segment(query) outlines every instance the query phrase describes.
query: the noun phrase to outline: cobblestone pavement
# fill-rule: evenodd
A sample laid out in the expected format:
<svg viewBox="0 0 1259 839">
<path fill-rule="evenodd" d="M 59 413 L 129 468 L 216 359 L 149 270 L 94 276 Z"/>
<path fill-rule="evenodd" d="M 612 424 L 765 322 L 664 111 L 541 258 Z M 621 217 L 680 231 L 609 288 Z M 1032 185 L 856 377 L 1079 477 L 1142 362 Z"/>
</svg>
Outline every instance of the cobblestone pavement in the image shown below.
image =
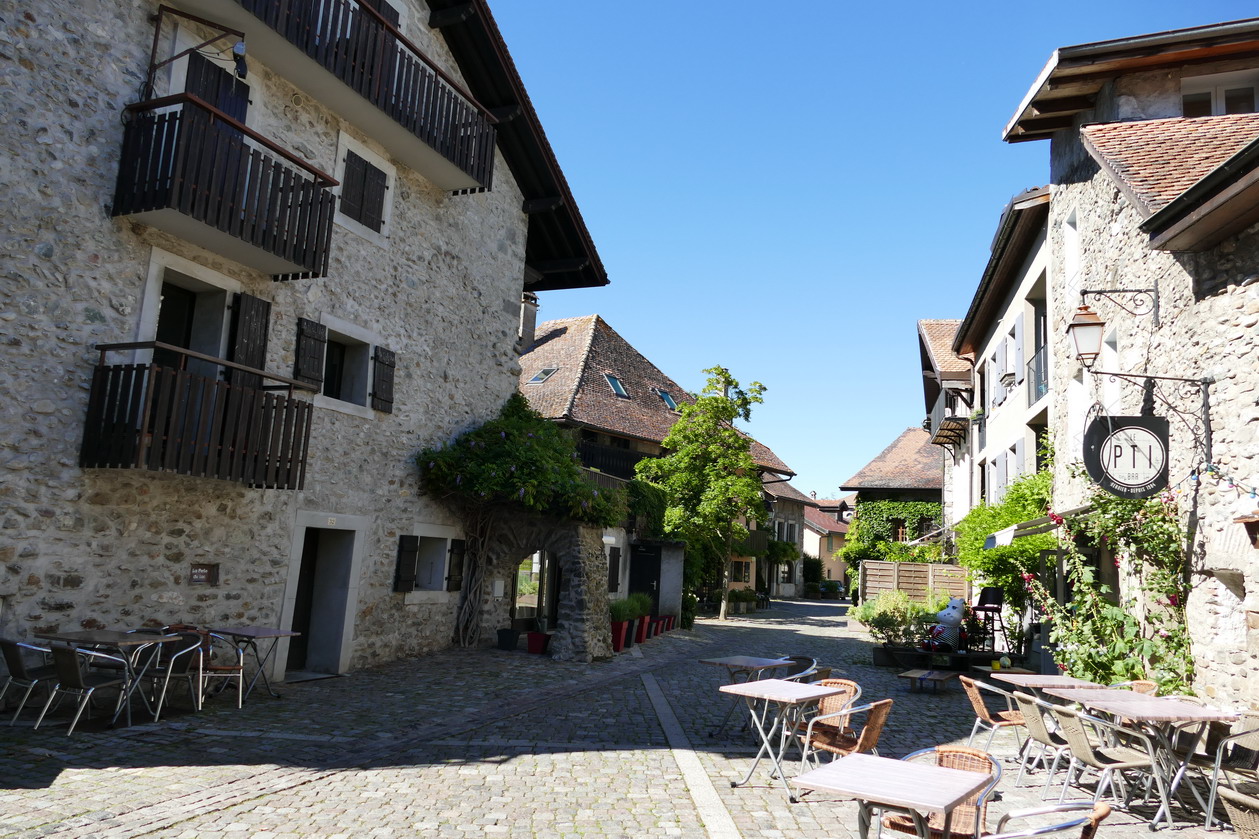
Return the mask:
<svg viewBox="0 0 1259 839">
<path fill-rule="evenodd" d="M 219 696 L 202 712 L 114 731 L 92 721 L 64 737 L 66 714 L 34 732 L 29 711 L 17 727 L 0 726 L 0 837 L 340 837 L 684 837 L 804 839 L 856 836 L 856 805 L 815 793 L 792 805 L 779 785 L 760 770 L 749 785 L 733 788 L 756 754 L 754 740 L 736 724 L 713 734 L 729 705 L 717 691 L 726 674 L 697 660 L 724 655 L 810 655 L 864 686 L 863 702 L 892 696 L 895 702 L 879 753 L 895 757 L 933 744 L 965 742 L 975 716 L 959 688 L 910 693 L 892 669 L 872 667 L 869 637 L 847 624 L 842 603 L 774 601 L 773 608 L 720 623 L 712 619 L 649 641 L 609 661 L 588 665 L 561 663 L 520 651 L 449 651 L 336 678 L 284 686 L 279 701 L 259 690 L 241 711 Z M 1007 771 L 990 811 L 990 827 L 1009 809 L 1037 805 L 1039 784 L 1014 787 L 1016 740 L 1003 732 L 992 746 Z M 1116 812 L 1100 831 L 1103 838 L 1148 836 L 1148 809 L 1137 805 L 1133 814 Z M 1177 806 L 1173 837 L 1206 836 L 1196 813 Z"/>
</svg>

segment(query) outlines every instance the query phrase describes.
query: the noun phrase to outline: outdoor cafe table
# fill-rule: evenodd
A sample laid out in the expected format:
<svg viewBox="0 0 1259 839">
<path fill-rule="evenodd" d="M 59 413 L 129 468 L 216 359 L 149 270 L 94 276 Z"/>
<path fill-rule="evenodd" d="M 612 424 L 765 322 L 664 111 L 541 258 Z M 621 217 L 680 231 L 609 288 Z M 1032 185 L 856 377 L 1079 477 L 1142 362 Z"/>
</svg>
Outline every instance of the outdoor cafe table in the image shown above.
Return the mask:
<svg viewBox="0 0 1259 839">
<path fill-rule="evenodd" d="M 859 837 L 868 838 L 874 808 L 892 809 L 906 812 L 912 817 L 921 838 L 929 835 L 926 815 L 939 812 L 944 818 L 943 837 L 950 837 L 952 812 L 956 807 L 992 782 L 991 775 L 863 754 L 851 754 L 796 777 L 792 782 L 798 787 L 832 793 L 857 799 Z"/>
<path fill-rule="evenodd" d="M 80 647 L 104 647 L 119 650 L 127 665 L 126 682 L 122 697 L 111 721 L 111 725 L 115 723 L 125 706 L 130 725 L 130 698 L 139 685 L 153 659 L 149 659 L 137 670 L 141 651 L 147 646 L 179 641 L 180 635 L 155 635 L 138 632 L 126 632 L 114 630 L 80 630 L 63 632 L 34 632 L 36 638 L 71 644 Z M 140 695 L 147 709 L 153 711 L 142 690 Z"/>
<path fill-rule="evenodd" d="M 701 659 L 700 663 L 727 668 L 729 684 L 736 684 L 760 679 L 762 674 L 768 670 L 789 667 L 795 663 L 791 659 L 775 658 L 765 658 L 738 655 L 724 657 Z M 713 730 L 714 735 L 723 730 L 738 703 L 736 699 L 731 704 L 722 720 Z"/>
<path fill-rule="evenodd" d="M 747 705 L 752 724 L 761 737 L 762 744 L 751 767 L 740 782 L 731 781 L 731 787 L 741 786 L 750 780 L 763 756 L 767 755 L 773 764 L 776 774 L 791 801 L 795 800 L 782 768 L 782 758 L 790 735 L 804 708 L 822 698 L 844 692 L 845 688 L 795 682 L 779 679 L 764 679 L 721 686 L 719 691 L 743 698 Z M 767 729 L 765 721 L 769 718 L 771 705 L 776 709 Z"/>
<path fill-rule="evenodd" d="M 1168 777 L 1168 799 L 1173 796 L 1190 763 L 1190 758 L 1197 745 L 1187 750 L 1183 759 L 1177 756 L 1171 741 L 1175 723 L 1198 723 L 1201 727 L 1197 735 L 1200 742 L 1207 723 L 1215 721 L 1233 721 L 1239 717 L 1236 713 L 1200 705 L 1170 697 L 1151 696 L 1127 690 L 1112 689 L 1046 688 L 1045 693 L 1067 701 L 1077 703 L 1087 708 L 1129 720 L 1147 730 L 1160 746 L 1159 758 Z M 1171 817 L 1161 805 L 1150 824 L 1155 825 L 1165 815 L 1171 824 Z"/>
<path fill-rule="evenodd" d="M 280 698 L 280 694 L 273 689 L 266 674 L 266 666 L 274 654 L 279 638 L 300 636 L 301 633 L 290 630 L 253 626 L 242 626 L 238 627 L 213 628 L 208 631 L 218 635 L 229 636 L 241 652 L 250 652 L 258 668 L 243 691 L 242 701 L 247 700 L 256 682 L 261 678 L 268 693 L 274 697 Z M 258 643 L 261 640 L 270 640 L 265 653 L 260 654 Z"/>
<path fill-rule="evenodd" d="M 991 678 L 1005 682 L 1019 687 L 1040 690 L 1051 688 L 1104 689 L 1106 686 L 1069 676 L 1056 674 L 1027 674 L 997 671 L 991 672 Z"/>
</svg>

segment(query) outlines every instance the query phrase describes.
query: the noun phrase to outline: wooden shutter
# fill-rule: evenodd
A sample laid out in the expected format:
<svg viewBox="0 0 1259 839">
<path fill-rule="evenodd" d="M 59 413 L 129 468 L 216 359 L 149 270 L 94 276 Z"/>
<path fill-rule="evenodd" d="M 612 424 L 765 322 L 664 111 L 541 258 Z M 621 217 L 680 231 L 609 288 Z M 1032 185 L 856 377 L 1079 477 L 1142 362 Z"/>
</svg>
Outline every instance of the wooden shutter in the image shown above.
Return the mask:
<svg viewBox="0 0 1259 839">
<path fill-rule="evenodd" d="M 372 361 L 372 384 L 371 407 L 376 410 L 388 413 L 393 413 L 394 391 L 394 376 L 396 357 L 394 352 L 383 347 L 375 346 Z"/>
<path fill-rule="evenodd" d="M 268 301 L 242 293 L 236 293 L 233 298 L 229 360 L 260 370 L 265 369 L 268 335 L 269 316 L 271 305 Z M 228 380 L 234 385 L 258 389 L 263 383 L 259 375 L 230 369 Z"/>
<path fill-rule="evenodd" d="M 609 548 L 608 561 L 609 565 L 608 588 L 609 593 L 619 592 L 621 551 L 620 547 L 613 546 Z"/>
<path fill-rule="evenodd" d="M 351 151 L 347 150 L 344 169 L 341 181 L 340 206 L 340 212 L 348 217 L 357 221 L 361 220 L 363 205 L 363 193 L 366 161 Z"/>
<path fill-rule="evenodd" d="M 419 537 L 415 535 L 403 535 L 399 537 L 394 585 L 393 592 L 410 592 L 415 590 L 418 567 Z"/>
<path fill-rule="evenodd" d="M 384 171 L 368 163 L 364 162 L 363 188 L 360 221 L 363 225 L 379 233 L 383 225 L 383 213 L 387 188 L 387 176 Z"/>
<path fill-rule="evenodd" d="M 1009 471 L 1010 473 L 1009 482 L 1012 482 L 1027 471 L 1024 459 L 1024 441 L 1020 439 L 1015 441 L 1013 448 Z"/>
<path fill-rule="evenodd" d="M 323 381 L 325 352 L 327 343 L 327 329 L 325 325 L 303 318 L 298 318 L 293 378 L 312 385 L 321 386 Z"/>
<path fill-rule="evenodd" d="M 1024 320 L 1024 316 L 1021 312 L 1016 318 L 1014 326 L 1014 344 L 1013 348 L 1014 354 L 1013 362 L 1015 366 L 1015 383 L 1023 383 L 1025 376 Z"/>
<path fill-rule="evenodd" d="M 184 88 L 185 92 L 195 95 L 242 123 L 246 123 L 249 101 L 249 86 L 228 70 L 207 58 L 195 52 L 189 54 Z"/>
<path fill-rule="evenodd" d="M 451 539 L 450 543 L 448 561 L 448 571 L 446 579 L 446 591 L 459 591 L 462 586 L 464 560 L 466 549 L 465 539 Z"/>
<path fill-rule="evenodd" d="M 363 5 L 369 6 L 380 13 L 392 26 L 398 27 L 400 20 L 399 12 L 385 0 L 362 0 Z"/>
</svg>

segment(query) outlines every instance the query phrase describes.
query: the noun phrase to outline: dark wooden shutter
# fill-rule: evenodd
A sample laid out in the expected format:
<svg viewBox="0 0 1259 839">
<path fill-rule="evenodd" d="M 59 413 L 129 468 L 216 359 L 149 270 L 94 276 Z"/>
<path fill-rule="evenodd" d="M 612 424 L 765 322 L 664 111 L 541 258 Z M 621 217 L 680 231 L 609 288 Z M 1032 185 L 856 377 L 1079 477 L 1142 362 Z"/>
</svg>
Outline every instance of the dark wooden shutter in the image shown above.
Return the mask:
<svg viewBox="0 0 1259 839">
<path fill-rule="evenodd" d="M 233 300 L 229 360 L 260 370 L 265 369 L 268 337 L 270 302 L 242 293 L 236 293 Z M 230 369 L 228 379 L 232 384 L 244 387 L 257 388 L 263 383 L 259 375 Z"/>
<path fill-rule="evenodd" d="M 373 230 L 379 232 L 383 225 L 383 213 L 387 188 L 387 176 L 384 171 L 368 163 L 364 163 L 363 193 L 360 219 L 361 223 Z"/>
<path fill-rule="evenodd" d="M 459 591 L 462 585 L 464 562 L 466 547 L 465 539 L 451 539 L 449 550 L 448 573 L 446 579 L 446 591 Z"/>
<path fill-rule="evenodd" d="M 357 221 L 361 220 L 363 208 L 363 195 L 366 161 L 351 151 L 346 151 L 345 165 L 341 181 L 340 210 L 344 215 Z"/>
<path fill-rule="evenodd" d="M 418 569 L 419 537 L 415 535 L 403 535 L 399 537 L 394 585 L 393 592 L 410 592 L 415 590 Z"/>
<path fill-rule="evenodd" d="M 396 356 L 394 352 L 378 345 L 374 350 L 372 361 L 372 384 L 371 407 L 376 410 L 388 413 L 393 413 L 394 393 L 394 375 L 396 363 Z"/>
<path fill-rule="evenodd" d="M 614 593 L 619 591 L 620 572 L 621 548 L 613 546 L 609 548 L 609 557 L 608 555 L 609 568 L 608 589 L 609 593 Z"/>
<path fill-rule="evenodd" d="M 184 91 L 195 95 L 242 123 L 246 123 L 249 101 L 249 86 L 227 69 L 195 52 L 188 55 L 188 64 Z"/>
<path fill-rule="evenodd" d="M 327 341 L 327 329 L 325 325 L 303 318 L 298 318 L 295 354 L 295 362 L 293 378 L 312 385 L 321 386 L 323 381 L 324 358 Z"/>
</svg>

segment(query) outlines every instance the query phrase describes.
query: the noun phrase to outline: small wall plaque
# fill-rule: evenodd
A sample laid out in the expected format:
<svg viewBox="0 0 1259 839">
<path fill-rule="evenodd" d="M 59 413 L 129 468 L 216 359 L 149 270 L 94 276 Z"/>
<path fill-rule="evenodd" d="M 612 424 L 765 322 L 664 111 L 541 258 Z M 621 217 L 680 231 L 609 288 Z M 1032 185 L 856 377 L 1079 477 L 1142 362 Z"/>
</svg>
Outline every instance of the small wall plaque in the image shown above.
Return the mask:
<svg viewBox="0 0 1259 839">
<path fill-rule="evenodd" d="M 219 563 L 193 563 L 190 568 L 189 581 L 189 585 L 200 585 L 217 586 L 219 583 Z"/>
</svg>

